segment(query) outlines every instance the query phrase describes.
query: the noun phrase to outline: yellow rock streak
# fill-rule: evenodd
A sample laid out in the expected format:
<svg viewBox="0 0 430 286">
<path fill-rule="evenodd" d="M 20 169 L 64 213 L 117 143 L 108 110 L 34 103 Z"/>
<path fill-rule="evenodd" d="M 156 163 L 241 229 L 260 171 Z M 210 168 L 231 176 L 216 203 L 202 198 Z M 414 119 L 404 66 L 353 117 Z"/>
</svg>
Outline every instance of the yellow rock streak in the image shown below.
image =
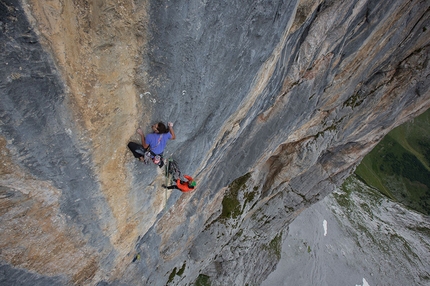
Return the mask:
<svg viewBox="0 0 430 286">
<path fill-rule="evenodd" d="M 145 40 L 146 4 L 141 7 L 135 7 L 133 1 L 120 0 L 72 1 L 53 0 L 49 1 L 28 0 L 25 5 L 27 14 L 47 49 L 53 54 L 54 60 L 65 81 L 70 105 L 79 123 L 80 132 L 78 136 L 91 145 L 94 171 L 97 176 L 106 199 L 116 220 L 109 229 L 104 230 L 118 254 L 116 270 L 121 270 L 121 261 L 131 249 L 138 235 L 137 228 L 138 223 L 133 215 L 134 211 L 131 206 L 128 195 L 130 183 L 124 163 L 127 142 L 137 126 L 138 117 L 137 110 L 139 109 L 134 82 L 136 70 Z"/>
</svg>

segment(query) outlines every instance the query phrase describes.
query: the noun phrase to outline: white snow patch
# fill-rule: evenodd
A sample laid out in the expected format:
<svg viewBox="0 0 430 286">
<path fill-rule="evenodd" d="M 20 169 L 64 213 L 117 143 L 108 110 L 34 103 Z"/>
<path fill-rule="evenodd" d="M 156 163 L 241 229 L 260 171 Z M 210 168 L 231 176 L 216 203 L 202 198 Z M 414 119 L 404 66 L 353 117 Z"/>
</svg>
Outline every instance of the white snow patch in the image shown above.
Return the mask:
<svg viewBox="0 0 430 286">
<path fill-rule="evenodd" d="M 366 280 L 367 279 L 363 278 L 363 285 L 355 285 L 358 286 L 370 286 Z"/>
<path fill-rule="evenodd" d="M 327 234 L 327 221 L 325 220 L 323 220 L 324 235 L 325 237 Z"/>
</svg>

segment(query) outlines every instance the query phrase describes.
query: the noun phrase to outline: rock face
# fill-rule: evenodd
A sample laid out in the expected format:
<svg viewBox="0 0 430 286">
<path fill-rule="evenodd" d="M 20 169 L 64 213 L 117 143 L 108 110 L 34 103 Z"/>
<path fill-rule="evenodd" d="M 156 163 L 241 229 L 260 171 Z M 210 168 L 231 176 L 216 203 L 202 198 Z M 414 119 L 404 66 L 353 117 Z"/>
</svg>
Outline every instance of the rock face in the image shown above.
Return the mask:
<svg viewBox="0 0 430 286">
<path fill-rule="evenodd" d="M 352 174 L 337 190 L 302 212 L 288 227 L 288 233 L 283 242 L 281 258 L 276 268 L 260 286 L 282 285 L 286 286 L 299 285 L 425 285 L 429 282 L 427 265 L 430 261 L 430 238 L 427 231 L 430 227 L 430 221 L 428 216 L 414 211 L 404 205 L 395 202 L 383 195 L 377 190 L 368 186 Z"/>
<path fill-rule="evenodd" d="M 214 285 L 257 285 L 273 270 L 279 258 L 282 231 L 304 208 L 321 199 L 348 176 L 360 160 L 389 130 L 424 111 L 430 106 L 429 78 L 429 1 L 309 1 L 109 1 L 10 1 L 0 2 L 1 39 L 0 124 L 1 258 L 2 283 L 38 284 L 139 285 L 192 284 L 195 280 L 209 281 Z M 139 125 L 148 133 L 151 124 L 160 120 L 175 122 L 176 140 L 169 143 L 165 153 L 178 161 L 182 171 L 195 177 L 199 185 L 192 194 L 161 189 L 164 177 L 155 166 L 139 163 L 126 148 L 127 142 L 140 140 L 134 132 Z M 137 253 L 141 259 L 132 262 Z"/>
</svg>

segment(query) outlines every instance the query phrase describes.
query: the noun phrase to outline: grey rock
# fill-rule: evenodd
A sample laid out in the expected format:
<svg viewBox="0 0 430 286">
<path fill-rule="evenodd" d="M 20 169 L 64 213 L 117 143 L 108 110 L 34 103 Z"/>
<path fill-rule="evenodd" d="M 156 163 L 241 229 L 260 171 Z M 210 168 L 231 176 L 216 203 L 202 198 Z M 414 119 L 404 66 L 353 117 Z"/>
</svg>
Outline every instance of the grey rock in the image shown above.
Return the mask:
<svg viewBox="0 0 430 286">
<path fill-rule="evenodd" d="M 135 88 L 136 94 L 127 95 L 141 108 L 139 122 L 174 121 L 177 139 L 168 144 L 165 156 L 173 156 L 179 163 L 183 173 L 193 175 L 198 181 L 197 189 L 190 193 L 160 191 L 162 176 L 154 168 L 133 160 L 124 143 L 108 136 L 109 124 L 123 125 L 120 131 L 134 129 L 137 122 L 128 122 L 125 102 L 97 114 L 91 106 L 79 106 L 71 77 L 92 68 L 95 62 L 88 59 L 88 65 L 77 71 L 70 66 L 57 66 L 61 62 L 48 34 L 43 31 L 42 19 L 36 8 L 29 8 L 35 20 L 28 21 L 19 1 L 1 2 L 1 35 L 0 127 L 6 170 L 20 170 L 35 181 L 48 183 L 58 190 L 58 197 L 41 192 L 31 198 L 33 207 L 38 202 L 58 203 L 59 227 L 73 229 L 64 235 L 73 241 L 76 249 L 92 259 L 86 267 L 64 269 L 61 282 L 111 285 L 189 285 L 205 274 L 213 285 L 259 285 L 273 270 L 277 262 L 282 232 L 303 209 L 322 199 L 351 174 L 364 155 L 393 128 L 426 110 L 430 105 L 429 80 L 429 11 L 427 1 L 273 1 L 136 1 L 132 10 L 146 9 L 146 18 L 135 22 L 134 15 L 141 15 L 109 2 L 76 5 L 76 33 L 81 42 L 72 44 L 71 50 L 95 57 L 118 44 L 124 33 L 113 26 L 117 23 L 136 23 L 128 36 L 145 38 L 133 82 L 120 83 Z M 104 165 L 99 158 L 105 148 L 117 144 L 121 160 L 116 172 L 100 173 Z M 2 215 L 1 222 L 5 222 L 11 211 L 21 211 L 28 205 L 26 188 L 22 186 L 14 197 L 16 203 Z M 106 174 L 131 183 L 125 194 L 117 195 L 104 181 Z M 22 184 L 29 181 L 10 171 L 1 173 L 2 191 L 9 195 L 10 183 Z M 52 265 L 61 262 L 53 259 L 40 267 L 28 263 L 30 270 L 46 277 L 56 277 Z M 85 119 L 102 131 L 83 128 Z M 84 94 L 90 102 L 100 100 L 95 93 Z M 16 280 L 31 286 L 32 276 Z M 21 265 L 4 270 L 12 276 Z M 94 142 L 98 135 L 106 139 L 101 146 Z M 7 246 L 14 251 L 13 238 L 7 237 Z M 134 241 L 133 246 L 118 246 L 123 241 Z M 10 264 L 11 256 L 2 255 L 1 259 Z M 117 99 L 107 98 L 105 106 Z M 91 46 L 104 41 L 108 43 L 97 47 Z M 136 253 L 140 254 L 140 259 L 132 262 Z M 57 8 L 49 5 L 53 16 Z M 48 45 L 42 41 L 41 34 L 47 38 Z M 112 154 L 106 154 L 107 165 Z M 97 22 L 104 15 L 106 22 Z"/>
</svg>

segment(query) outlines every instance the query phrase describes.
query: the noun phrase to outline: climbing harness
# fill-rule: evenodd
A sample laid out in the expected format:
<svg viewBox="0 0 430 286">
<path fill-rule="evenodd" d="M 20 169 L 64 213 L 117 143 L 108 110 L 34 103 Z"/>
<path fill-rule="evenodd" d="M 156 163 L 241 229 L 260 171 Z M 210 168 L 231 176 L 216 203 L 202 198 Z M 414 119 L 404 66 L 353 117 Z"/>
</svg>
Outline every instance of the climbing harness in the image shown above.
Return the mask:
<svg viewBox="0 0 430 286">
<path fill-rule="evenodd" d="M 176 161 L 175 161 L 171 158 L 169 158 L 169 163 L 168 174 L 169 172 L 172 176 L 172 180 L 175 181 L 178 179 L 181 179 L 181 173 L 178 165 Z"/>
</svg>

